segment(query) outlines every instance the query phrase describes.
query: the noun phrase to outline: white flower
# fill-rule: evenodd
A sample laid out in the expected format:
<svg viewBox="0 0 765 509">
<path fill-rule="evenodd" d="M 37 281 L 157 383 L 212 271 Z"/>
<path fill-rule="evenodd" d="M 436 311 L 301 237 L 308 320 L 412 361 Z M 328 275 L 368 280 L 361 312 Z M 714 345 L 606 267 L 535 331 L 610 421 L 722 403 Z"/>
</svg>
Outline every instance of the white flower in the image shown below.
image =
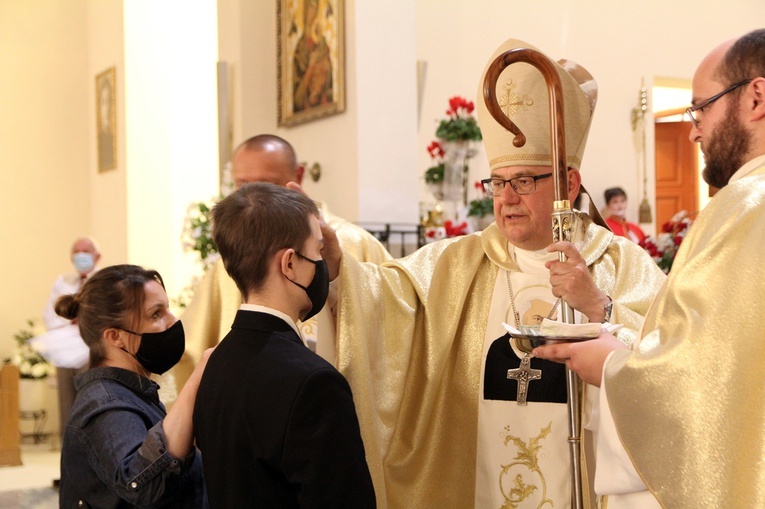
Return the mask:
<svg viewBox="0 0 765 509">
<path fill-rule="evenodd" d="M 18 365 L 19 372 L 23 375 L 30 375 L 32 370 L 32 364 L 28 361 L 26 360 L 22 360 Z"/>
<path fill-rule="evenodd" d="M 32 328 L 32 332 L 31 330 L 33 336 L 37 336 L 42 334 L 46 332 L 45 324 L 41 321 L 34 320 Z"/>
<path fill-rule="evenodd" d="M 426 236 L 426 242 L 431 242 L 442 239 L 446 238 L 446 229 L 442 225 L 437 227 L 428 227 L 425 232 Z"/>
<path fill-rule="evenodd" d="M 48 374 L 48 367 L 47 363 L 38 363 L 31 366 L 30 373 L 33 378 L 45 378 Z"/>
<path fill-rule="evenodd" d="M 36 320 L 27 320 L 27 328 L 19 331 L 13 336 L 17 343 L 16 351 L 13 354 L 11 361 L 19 369 L 20 375 L 24 378 L 45 378 L 53 368 L 33 347 L 29 342 L 30 339 L 42 332 L 41 328 Z"/>
<path fill-rule="evenodd" d="M 681 210 L 674 215 L 670 221 L 670 222 L 674 224 L 678 224 L 681 222 L 686 222 L 690 223 L 690 220 L 687 220 L 688 212 L 685 210 Z"/>
<path fill-rule="evenodd" d="M 216 262 L 220 258 L 220 254 L 216 252 L 217 253 L 212 253 L 207 256 L 202 262 L 202 263 L 204 267 L 208 267 Z"/>
</svg>

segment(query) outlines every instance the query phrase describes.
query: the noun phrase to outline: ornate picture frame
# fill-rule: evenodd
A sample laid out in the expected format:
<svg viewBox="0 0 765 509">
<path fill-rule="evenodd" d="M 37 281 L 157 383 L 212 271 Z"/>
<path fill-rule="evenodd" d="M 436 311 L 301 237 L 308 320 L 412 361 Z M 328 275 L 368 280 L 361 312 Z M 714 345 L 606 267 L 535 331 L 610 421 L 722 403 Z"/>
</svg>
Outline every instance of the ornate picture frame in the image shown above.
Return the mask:
<svg viewBox="0 0 765 509">
<path fill-rule="evenodd" d="M 98 171 L 101 172 L 117 168 L 117 128 L 116 105 L 116 67 L 111 67 L 96 76 L 95 83 L 96 117 L 96 130 Z"/>
<path fill-rule="evenodd" d="M 345 111 L 344 0 L 277 0 L 278 48 L 278 126 L 293 126 Z"/>
</svg>

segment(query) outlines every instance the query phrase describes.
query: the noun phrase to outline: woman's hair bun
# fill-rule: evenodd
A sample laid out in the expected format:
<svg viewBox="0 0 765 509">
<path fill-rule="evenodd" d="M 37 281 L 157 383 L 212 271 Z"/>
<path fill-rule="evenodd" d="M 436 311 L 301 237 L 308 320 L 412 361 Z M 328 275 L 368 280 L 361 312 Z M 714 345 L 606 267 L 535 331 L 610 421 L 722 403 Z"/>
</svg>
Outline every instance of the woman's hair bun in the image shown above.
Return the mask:
<svg viewBox="0 0 765 509">
<path fill-rule="evenodd" d="M 70 320 L 77 318 L 80 305 L 78 293 L 73 295 L 63 295 L 55 302 L 55 311 L 58 315 Z"/>
</svg>

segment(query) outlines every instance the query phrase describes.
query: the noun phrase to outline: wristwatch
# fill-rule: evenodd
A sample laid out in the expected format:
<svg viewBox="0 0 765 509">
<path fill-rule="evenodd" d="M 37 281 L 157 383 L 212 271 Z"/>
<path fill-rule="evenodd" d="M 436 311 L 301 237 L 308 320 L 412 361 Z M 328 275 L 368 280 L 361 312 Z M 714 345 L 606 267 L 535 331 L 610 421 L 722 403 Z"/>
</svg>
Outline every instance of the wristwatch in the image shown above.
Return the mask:
<svg viewBox="0 0 765 509">
<path fill-rule="evenodd" d="M 611 317 L 613 308 L 613 302 L 610 296 L 607 296 L 608 300 L 608 303 L 604 305 L 604 318 L 603 322 L 610 322 Z"/>
</svg>

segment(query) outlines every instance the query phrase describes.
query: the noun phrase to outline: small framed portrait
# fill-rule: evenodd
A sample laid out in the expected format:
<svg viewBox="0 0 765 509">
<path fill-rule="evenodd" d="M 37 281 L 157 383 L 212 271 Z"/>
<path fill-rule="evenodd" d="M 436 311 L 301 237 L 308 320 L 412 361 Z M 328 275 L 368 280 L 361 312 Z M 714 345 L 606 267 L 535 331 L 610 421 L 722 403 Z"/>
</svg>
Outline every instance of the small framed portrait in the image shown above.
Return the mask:
<svg viewBox="0 0 765 509">
<path fill-rule="evenodd" d="M 345 111 L 344 13 L 344 0 L 278 0 L 278 95 L 279 101 L 278 126 L 292 126 Z"/>
<path fill-rule="evenodd" d="M 96 119 L 98 162 L 98 171 L 101 172 L 117 168 L 117 130 L 116 107 L 116 69 L 112 67 L 96 76 Z"/>
</svg>

